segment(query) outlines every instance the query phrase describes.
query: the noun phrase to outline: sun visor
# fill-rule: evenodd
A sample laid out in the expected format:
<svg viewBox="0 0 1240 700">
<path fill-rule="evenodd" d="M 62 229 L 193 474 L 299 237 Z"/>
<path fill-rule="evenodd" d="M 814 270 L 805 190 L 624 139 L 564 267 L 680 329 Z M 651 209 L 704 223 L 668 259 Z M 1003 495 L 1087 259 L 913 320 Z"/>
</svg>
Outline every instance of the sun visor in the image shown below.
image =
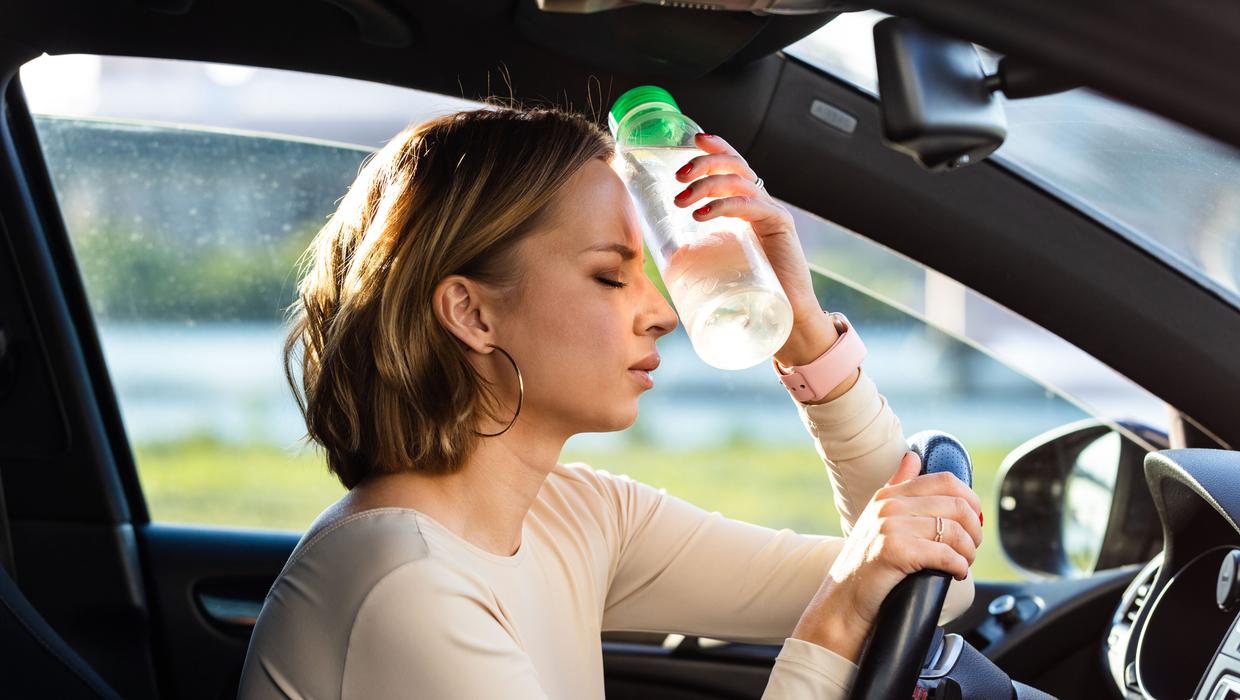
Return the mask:
<svg viewBox="0 0 1240 700">
<path fill-rule="evenodd" d="M 818 29 L 837 15 L 832 13 L 792 16 L 761 15 L 645 5 L 634 5 L 590 13 L 549 12 L 539 9 L 534 1 L 517 3 L 514 25 L 519 33 L 529 41 L 566 57 L 601 70 L 644 75 L 645 79 L 697 79 L 723 66 L 738 66 L 770 54 Z"/>
</svg>

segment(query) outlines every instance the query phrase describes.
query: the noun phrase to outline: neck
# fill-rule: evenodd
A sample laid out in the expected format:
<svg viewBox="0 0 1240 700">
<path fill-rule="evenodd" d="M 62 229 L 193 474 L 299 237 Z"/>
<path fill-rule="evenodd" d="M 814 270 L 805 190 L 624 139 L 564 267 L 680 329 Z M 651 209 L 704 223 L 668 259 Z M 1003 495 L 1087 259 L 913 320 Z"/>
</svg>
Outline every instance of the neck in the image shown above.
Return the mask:
<svg viewBox="0 0 1240 700">
<path fill-rule="evenodd" d="M 548 474 L 554 468 L 567 437 L 539 435 L 533 430 L 523 413 L 522 419 L 503 435 L 480 439 L 479 446 L 459 471 L 446 475 L 431 475 L 409 472 L 374 477 L 353 490 L 368 492 L 360 498 L 370 508 L 377 504 L 398 505 L 415 508 L 431 517 L 456 534 L 486 551 L 502 556 L 510 556 L 520 548 L 523 523 Z"/>
</svg>

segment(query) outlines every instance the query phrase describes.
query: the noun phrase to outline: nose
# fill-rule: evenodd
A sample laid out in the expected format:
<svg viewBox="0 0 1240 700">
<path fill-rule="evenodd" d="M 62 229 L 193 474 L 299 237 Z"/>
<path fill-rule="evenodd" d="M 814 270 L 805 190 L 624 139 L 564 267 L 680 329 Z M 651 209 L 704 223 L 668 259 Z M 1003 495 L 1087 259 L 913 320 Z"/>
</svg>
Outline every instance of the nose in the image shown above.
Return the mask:
<svg viewBox="0 0 1240 700">
<path fill-rule="evenodd" d="M 678 324 L 678 318 L 674 308 L 663 295 L 658 287 L 650 277 L 646 276 L 645 286 L 647 291 L 647 312 L 641 315 L 639 322 L 643 327 L 639 328 L 639 332 L 652 332 L 657 338 L 672 332 Z"/>
</svg>

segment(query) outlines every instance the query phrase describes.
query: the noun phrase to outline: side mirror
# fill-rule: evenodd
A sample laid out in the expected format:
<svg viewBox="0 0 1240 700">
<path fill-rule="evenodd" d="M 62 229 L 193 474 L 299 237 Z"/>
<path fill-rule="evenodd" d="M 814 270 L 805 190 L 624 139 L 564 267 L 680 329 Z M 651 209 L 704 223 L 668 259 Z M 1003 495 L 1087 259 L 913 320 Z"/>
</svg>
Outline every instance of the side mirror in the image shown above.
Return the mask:
<svg viewBox="0 0 1240 700">
<path fill-rule="evenodd" d="M 888 145 L 909 155 L 927 170 L 936 171 L 958 167 L 981 161 L 1003 143 L 1007 133 L 1006 116 L 998 96 L 993 93 L 977 50 L 971 43 L 934 32 L 915 20 L 891 16 L 877 23 L 873 30 L 883 136 Z"/>
<path fill-rule="evenodd" d="M 1148 560 L 1161 549 L 1161 529 L 1144 476 L 1143 461 L 1148 449 L 1128 435 L 1133 434 L 1159 450 L 1167 447 L 1167 435 L 1146 426 L 1124 423 L 1125 434 L 1100 421 L 1090 419 L 1060 427 L 1029 440 L 1007 456 L 999 467 L 998 526 L 1001 548 L 1013 566 L 1037 575 L 1071 577 L 1086 575 L 1094 571 Z"/>
</svg>

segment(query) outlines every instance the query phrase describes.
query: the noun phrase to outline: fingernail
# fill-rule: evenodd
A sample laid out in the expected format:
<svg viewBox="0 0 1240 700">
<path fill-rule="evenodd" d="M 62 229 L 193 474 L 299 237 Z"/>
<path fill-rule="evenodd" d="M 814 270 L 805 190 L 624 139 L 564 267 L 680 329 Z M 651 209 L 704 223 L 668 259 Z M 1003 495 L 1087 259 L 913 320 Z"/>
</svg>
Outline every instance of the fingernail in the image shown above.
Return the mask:
<svg viewBox="0 0 1240 700">
<path fill-rule="evenodd" d="M 708 214 L 712 206 L 708 204 L 698 209 L 693 213 L 696 215 L 703 215 Z"/>
<path fill-rule="evenodd" d="M 708 133 L 704 133 L 700 134 L 705 138 L 713 138 L 716 136 L 715 135 Z"/>
<path fill-rule="evenodd" d="M 691 192 L 691 187 L 687 187 L 687 188 L 675 196 L 675 200 L 678 201 L 683 200 L 684 198 L 688 197 Z"/>
<path fill-rule="evenodd" d="M 984 521 L 983 514 L 980 510 L 979 512 L 979 525 L 984 525 Z"/>
<path fill-rule="evenodd" d="M 680 169 L 676 173 L 677 176 L 682 176 L 688 174 L 692 168 L 692 163 L 687 163 Z"/>
</svg>

